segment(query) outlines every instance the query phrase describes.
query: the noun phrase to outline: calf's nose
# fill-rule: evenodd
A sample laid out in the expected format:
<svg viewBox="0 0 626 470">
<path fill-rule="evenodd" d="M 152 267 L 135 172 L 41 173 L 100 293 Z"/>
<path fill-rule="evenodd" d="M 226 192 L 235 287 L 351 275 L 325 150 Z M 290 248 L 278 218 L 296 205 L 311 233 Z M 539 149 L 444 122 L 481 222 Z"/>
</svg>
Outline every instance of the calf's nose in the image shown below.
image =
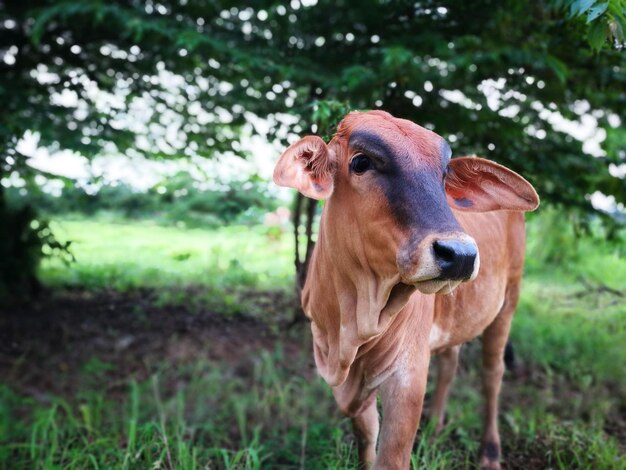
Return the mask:
<svg viewBox="0 0 626 470">
<path fill-rule="evenodd" d="M 437 240 L 432 244 L 436 262 L 441 270 L 437 279 L 446 280 L 465 280 L 470 279 L 473 273 L 477 254 L 477 248 L 475 244 L 467 241 L 455 240 Z"/>
</svg>

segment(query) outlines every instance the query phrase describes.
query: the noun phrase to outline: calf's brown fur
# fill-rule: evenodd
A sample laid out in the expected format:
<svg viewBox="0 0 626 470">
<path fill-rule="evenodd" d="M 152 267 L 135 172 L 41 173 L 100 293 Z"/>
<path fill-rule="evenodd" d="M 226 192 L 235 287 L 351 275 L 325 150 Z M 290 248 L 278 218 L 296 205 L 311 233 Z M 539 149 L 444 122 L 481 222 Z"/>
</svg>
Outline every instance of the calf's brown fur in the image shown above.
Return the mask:
<svg viewBox="0 0 626 470">
<path fill-rule="evenodd" d="M 329 145 L 314 135 L 304 138 L 289 147 L 278 160 L 273 179 L 279 185 L 293 187 L 309 197 L 326 200 L 321 218 L 320 231 L 302 295 L 302 306 L 311 323 L 316 365 L 321 376 L 330 384 L 341 411 L 352 418 L 363 467 L 407 469 L 421 414 L 431 354 L 439 354 L 439 373 L 431 414 L 441 429 L 450 384 L 455 373 L 460 345 L 482 333 L 483 346 L 484 430 L 479 458 L 482 468 L 500 468 L 500 441 L 497 422 L 498 397 L 504 369 L 503 355 L 515 306 L 518 300 L 523 264 L 525 231 L 522 211 L 534 210 L 540 202 L 532 186 L 516 173 L 487 160 L 469 157 L 450 159 L 450 147 L 440 136 L 409 121 L 398 119 L 381 111 L 347 114 Z M 380 429 L 376 398 L 380 393 L 384 415 Z"/>
</svg>

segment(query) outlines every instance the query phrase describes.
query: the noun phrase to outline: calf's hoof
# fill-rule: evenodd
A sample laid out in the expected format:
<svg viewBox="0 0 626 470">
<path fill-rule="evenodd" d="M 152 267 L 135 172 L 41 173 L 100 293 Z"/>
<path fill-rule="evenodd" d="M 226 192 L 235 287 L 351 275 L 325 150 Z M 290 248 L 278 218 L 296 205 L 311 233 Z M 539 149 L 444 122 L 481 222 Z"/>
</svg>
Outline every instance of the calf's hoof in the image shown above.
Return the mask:
<svg viewBox="0 0 626 470">
<path fill-rule="evenodd" d="M 500 459 L 500 445 L 496 443 L 492 442 L 488 442 L 481 445 L 480 456 L 480 468 L 483 470 L 501 470 Z"/>
</svg>

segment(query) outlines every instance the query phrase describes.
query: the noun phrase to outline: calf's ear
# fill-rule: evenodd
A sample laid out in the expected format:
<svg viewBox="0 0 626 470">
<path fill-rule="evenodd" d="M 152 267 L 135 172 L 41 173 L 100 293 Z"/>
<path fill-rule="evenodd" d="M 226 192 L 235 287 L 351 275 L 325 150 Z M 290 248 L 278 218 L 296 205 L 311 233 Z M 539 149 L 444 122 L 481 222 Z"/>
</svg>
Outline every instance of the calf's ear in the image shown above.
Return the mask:
<svg viewBox="0 0 626 470">
<path fill-rule="evenodd" d="M 287 148 L 280 157 L 274 169 L 273 180 L 277 185 L 294 188 L 306 196 L 315 199 L 326 199 L 332 194 L 334 187 L 334 175 L 335 165 L 334 156 L 326 144 L 319 136 L 307 136 L 296 142 Z"/>
<path fill-rule="evenodd" d="M 448 202 L 451 208 L 461 211 L 482 212 L 497 210 L 524 211 L 533 211 L 539 206 L 539 198 L 535 190 L 529 182 L 513 171 L 503 166 L 486 159 L 473 157 L 459 157 L 451 160 L 445 182 L 445 188 Z"/>
</svg>

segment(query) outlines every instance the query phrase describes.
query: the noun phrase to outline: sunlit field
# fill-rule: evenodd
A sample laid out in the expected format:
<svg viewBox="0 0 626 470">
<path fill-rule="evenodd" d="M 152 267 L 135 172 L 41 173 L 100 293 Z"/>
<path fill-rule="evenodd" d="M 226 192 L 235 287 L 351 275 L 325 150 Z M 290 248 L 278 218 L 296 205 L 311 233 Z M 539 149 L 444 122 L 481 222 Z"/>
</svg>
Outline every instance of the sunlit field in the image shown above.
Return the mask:
<svg viewBox="0 0 626 470">
<path fill-rule="evenodd" d="M 48 283 L 83 286 L 92 288 L 124 290 L 141 287 L 157 287 L 195 285 L 208 287 L 229 286 L 256 286 L 266 288 L 284 286 L 291 282 L 294 272 L 290 258 L 293 248 L 291 233 L 273 232 L 262 226 L 226 226 L 215 230 L 189 229 L 156 225 L 150 221 L 138 222 L 119 221 L 113 222 L 103 222 L 92 220 L 61 220 L 53 223 L 52 228 L 60 239 L 72 240 L 72 250 L 77 262 L 66 266 L 57 259 L 48 260 L 43 268 L 43 274 Z"/>
<path fill-rule="evenodd" d="M 294 317 L 292 235 L 269 233 L 265 228 L 236 226 L 210 230 L 167 227 L 144 222 L 60 219 L 53 224 L 58 236 L 70 238 L 76 262 L 66 265 L 57 260 L 47 261 L 41 269 L 45 284 L 60 289 L 37 303 L 41 315 L 15 327 L 18 335 L 33 338 L 12 366 L 3 365 L 4 380 L 0 390 L 0 468 L 313 468 L 356 468 L 356 451 L 349 421 L 338 414 L 329 389 L 314 373 L 307 323 L 291 321 Z M 517 366 L 505 375 L 500 419 L 506 468 L 626 468 L 626 262 L 619 247 L 588 236 L 577 241 L 555 221 L 554 213 L 530 221 L 527 271 L 523 294 L 512 331 Z M 412 468 L 445 469 L 474 467 L 481 426 L 480 343 L 478 339 L 463 348 L 461 369 L 454 385 L 448 412 L 448 425 L 443 434 L 434 438 L 426 416 L 414 448 Z M 55 316 L 55 329 L 47 330 L 50 316 Z M 66 346 L 54 349 L 61 335 Z"/>
</svg>

